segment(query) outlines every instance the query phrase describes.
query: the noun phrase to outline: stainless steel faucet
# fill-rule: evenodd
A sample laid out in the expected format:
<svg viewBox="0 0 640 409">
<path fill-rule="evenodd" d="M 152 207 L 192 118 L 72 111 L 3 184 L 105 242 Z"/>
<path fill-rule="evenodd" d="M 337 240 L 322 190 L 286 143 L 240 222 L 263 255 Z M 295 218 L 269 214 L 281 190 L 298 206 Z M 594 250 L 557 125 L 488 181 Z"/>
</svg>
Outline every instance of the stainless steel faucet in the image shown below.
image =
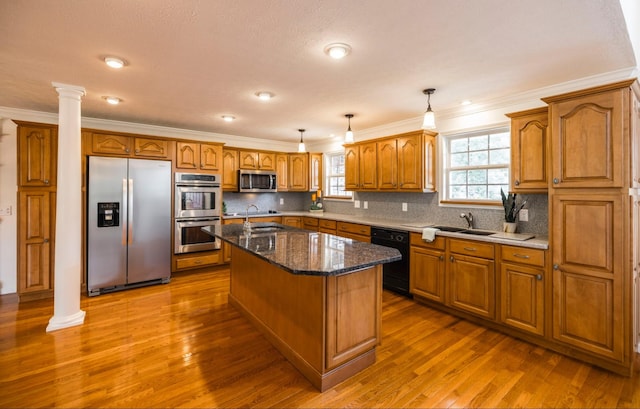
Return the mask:
<svg viewBox="0 0 640 409">
<path fill-rule="evenodd" d="M 247 206 L 246 211 L 246 215 L 245 220 L 243 226 L 243 228 L 248 230 L 249 229 L 251 228 L 251 225 L 249 221 L 249 215 L 248 213 L 250 208 L 253 207 L 257 210 L 255 211 L 259 211 L 259 209 L 255 204 L 251 204 Z"/>
<path fill-rule="evenodd" d="M 463 213 L 460 214 L 460 217 L 465 219 L 467 221 L 468 227 L 469 229 L 473 229 L 473 216 L 469 211 L 467 214 Z"/>
</svg>

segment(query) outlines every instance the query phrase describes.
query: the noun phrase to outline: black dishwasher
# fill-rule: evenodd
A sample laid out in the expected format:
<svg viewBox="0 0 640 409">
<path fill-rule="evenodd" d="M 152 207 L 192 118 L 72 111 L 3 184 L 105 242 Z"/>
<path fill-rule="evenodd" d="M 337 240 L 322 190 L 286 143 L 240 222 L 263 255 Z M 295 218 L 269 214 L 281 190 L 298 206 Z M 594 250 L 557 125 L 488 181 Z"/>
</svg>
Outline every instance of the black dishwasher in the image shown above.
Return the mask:
<svg viewBox="0 0 640 409">
<path fill-rule="evenodd" d="M 412 298 L 412 296 L 409 291 L 409 278 L 410 272 L 409 251 L 410 247 L 409 238 L 409 233 L 405 231 L 383 228 L 371 227 L 371 243 L 398 249 L 402 256 L 401 260 L 383 265 L 383 287 L 387 289 Z"/>
</svg>

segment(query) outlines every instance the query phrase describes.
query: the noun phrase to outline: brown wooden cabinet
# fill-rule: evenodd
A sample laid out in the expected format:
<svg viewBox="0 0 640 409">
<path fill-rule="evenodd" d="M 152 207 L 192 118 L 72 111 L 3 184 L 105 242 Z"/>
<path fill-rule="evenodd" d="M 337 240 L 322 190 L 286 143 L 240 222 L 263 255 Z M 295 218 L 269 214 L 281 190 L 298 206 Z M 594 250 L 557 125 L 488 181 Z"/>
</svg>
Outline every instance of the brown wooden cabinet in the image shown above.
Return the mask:
<svg viewBox="0 0 640 409">
<path fill-rule="evenodd" d="M 336 230 L 335 234 L 339 236 L 353 239 L 359 241 L 366 242 L 370 242 L 371 231 L 371 227 L 367 225 L 345 222 L 341 221 L 337 221 L 336 226 Z"/>
<path fill-rule="evenodd" d="M 309 155 L 306 153 L 293 153 L 289 155 L 289 162 L 288 166 L 289 176 L 289 191 L 309 191 L 309 165 L 308 167 Z"/>
<path fill-rule="evenodd" d="M 321 190 L 323 185 L 323 153 L 309 153 L 309 190 L 312 191 Z"/>
<path fill-rule="evenodd" d="M 500 268 L 501 287 L 500 296 L 501 305 L 500 312 L 500 321 L 505 324 L 536 335 L 545 335 L 545 304 L 546 252 L 543 250 L 501 245 L 502 260 Z"/>
<path fill-rule="evenodd" d="M 511 120 L 511 190 L 517 193 L 547 192 L 548 188 L 548 142 L 548 107 L 529 110 L 508 114 L 507 115 Z"/>
<path fill-rule="evenodd" d="M 170 159 L 170 141 L 163 139 L 154 139 L 143 137 L 134 137 L 134 149 L 133 154 L 135 157 L 139 157 L 165 159 Z"/>
<path fill-rule="evenodd" d="M 336 235 L 337 222 L 335 220 L 319 219 L 318 222 L 318 231 L 324 233 Z"/>
<path fill-rule="evenodd" d="M 241 169 L 264 170 L 276 171 L 276 154 L 273 152 L 263 152 L 247 151 L 241 150 L 239 154 L 239 168 Z"/>
<path fill-rule="evenodd" d="M 307 230 L 318 231 L 319 219 L 314 217 L 304 217 L 302 218 L 303 228 Z"/>
<path fill-rule="evenodd" d="M 376 167 L 377 159 L 377 146 L 375 142 L 355 145 L 345 146 L 345 190 L 375 190 L 377 187 L 377 172 Z"/>
<path fill-rule="evenodd" d="M 223 190 L 228 191 L 238 191 L 238 163 L 239 151 L 232 149 L 228 149 L 224 148 L 223 151 L 223 159 L 222 186 Z"/>
<path fill-rule="evenodd" d="M 302 228 L 303 226 L 302 219 L 301 217 L 291 216 L 283 216 L 282 219 L 282 224 L 285 225 L 298 228 Z"/>
<path fill-rule="evenodd" d="M 635 79 L 542 99 L 549 103 L 550 139 L 552 179 L 549 187 L 553 306 L 552 335 L 554 340 L 592 357 L 590 361 L 621 373 L 630 374 L 633 366 L 633 312 L 632 299 L 633 267 L 632 262 L 634 249 L 637 245 L 638 220 L 632 216 L 633 201 L 629 189 L 633 187 L 632 161 L 639 137 L 632 107 L 636 106 L 640 89 Z"/>
<path fill-rule="evenodd" d="M 223 168 L 223 148 L 221 144 L 216 144 L 192 142 L 177 142 L 176 147 L 176 168 L 181 170 L 210 171 L 221 171 Z"/>
<path fill-rule="evenodd" d="M 55 219 L 55 209 L 57 162 L 57 126 L 19 121 L 14 121 L 18 125 L 17 134 L 18 140 L 17 159 L 18 169 L 17 182 L 18 188 L 17 233 L 18 240 L 17 247 L 18 270 L 17 279 L 17 291 L 21 300 L 53 297 Z"/>
<path fill-rule="evenodd" d="M 91 139 L 91 154 L 98 155 L 116 155 L 127 156 L 131 155 L 133 142 L 131 137 L 126 135 L 100 132 L 92 132 L 90 137 Z"/>
<path fill-rule="evenodd" d="M 424 298 L 441 304 L 445 304 L 445 271 L 446 267 L 445 258 L 445 238 L 441 237 L 436 237 L 435 241 L 429 242 L 423 241 L 420 233 L 410 233 L 410 246 L 410 292 L 416 296 Z"/>
<path fill-rule="evenodd" d="M 377 143 L 377 175 L 378 189 L 385 190 L 396 190 L 398 187 L 398 166 L 397 139 L 389 139 Z"/>
<path fill-rule="evenodd" d="M 289 171 L 288 173 L 289 165 L 289 155 L 286 153 L 280 153 L 276 155 L 276 163 L 277 185 L 277 190 L 283 192 L 289 190 Z"/>
<path fill-rule="evenodd" d="M 101 156 L 118 156 L 142 158 L 163 159 L 171 159 L 173 141 L 163 138 L 155 138 L 131 134 L 118 133 L 94 130 L 83 130 L 83 137 L 87 146 L 85 147 L 87 154 Z"/>
<path fill-rule="evenodd" d="M 489 243 L 483 243 L 467 240 L 449 239 L 449 262 L 447 268 L 447 274 L 449 282 L 449 291 L 447 305 L 491 320 L 495 319 L 495 276 L 494 245 Z"/>
</svg>

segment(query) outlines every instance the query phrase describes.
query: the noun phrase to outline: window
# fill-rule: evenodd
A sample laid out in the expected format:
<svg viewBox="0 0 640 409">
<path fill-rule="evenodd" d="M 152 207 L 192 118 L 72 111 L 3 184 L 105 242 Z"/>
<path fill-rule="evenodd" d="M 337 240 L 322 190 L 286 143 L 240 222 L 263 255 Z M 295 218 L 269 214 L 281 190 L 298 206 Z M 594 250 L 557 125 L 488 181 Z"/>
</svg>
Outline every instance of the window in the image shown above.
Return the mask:
<svg viewBox="0 0 640 409">
<path fill-rule="evenodd" d="M 325 155 L 327 159 L 326 166 L 327 171 L 326 174 L 326 183 L 327 191 L 324 197 L 351 199 L 352 197 L 352 192 L 345 190 L 345 163 L 344 152 L 336 152 L 332 153 L 329 153 Z"/>
<path fill-rule="evenodd" d="M 443 138 L 444 142 L 444 170 L 443 174 L 444 194 L 443 202 L 475 202 L 479 203 L 501 201 L 500 191 L 501 187 L 505 192 L 509 190 L 510 140 L 510 133 L 508 128 L 502 128 L 491 130 L 450 136 Z"/>
</svg>

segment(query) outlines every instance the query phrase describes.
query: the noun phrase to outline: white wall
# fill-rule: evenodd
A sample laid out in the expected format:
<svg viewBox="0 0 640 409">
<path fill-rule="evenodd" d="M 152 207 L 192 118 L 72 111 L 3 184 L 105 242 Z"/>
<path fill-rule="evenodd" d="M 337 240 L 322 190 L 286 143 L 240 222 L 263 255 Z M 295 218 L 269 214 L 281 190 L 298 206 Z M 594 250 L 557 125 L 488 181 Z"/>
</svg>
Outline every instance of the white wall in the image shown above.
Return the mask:
<svg viewBox="0 0 640 409">
<path fill-rule="evenodd" d="M 0 119 L 0 209 L 12 208 L 12 214 L 0 216 L 0 294 L 15 293 L 17 288 L 16 229 L 17 222 L 16 210 L 17 206 L 16 183 L 17 179 L 16 162 L 16 126 L 10 119 Z"/>
</svg>

